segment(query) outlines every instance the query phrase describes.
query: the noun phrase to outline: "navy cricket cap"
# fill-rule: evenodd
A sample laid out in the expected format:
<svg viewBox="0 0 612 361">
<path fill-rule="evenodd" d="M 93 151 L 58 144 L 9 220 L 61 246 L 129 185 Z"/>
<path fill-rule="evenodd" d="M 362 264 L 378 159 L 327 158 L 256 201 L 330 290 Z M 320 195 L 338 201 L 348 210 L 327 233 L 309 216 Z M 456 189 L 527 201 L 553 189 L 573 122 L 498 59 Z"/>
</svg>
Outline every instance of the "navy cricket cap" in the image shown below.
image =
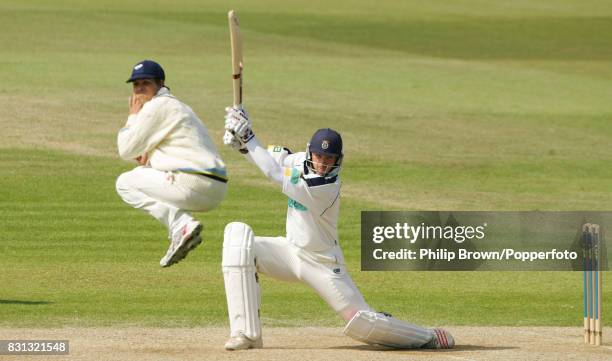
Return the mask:
<svg viewBox="0 0 612 361">
<path fill-rule="evenodd" d="M 323 154 L 334 155 L 340 157 L 342 156 L 342 139 L 339 133 L 332 129 L 328 128 L 324 128 L 316 131 L 312 137 L 309 146 L 309 151 L 314 153 Z"/>
<path fill-rule="evenodd" d="M 144 60 L 134 65 L 130 78 L 125 82 L 132 82 L 138 79 L 158 79 L 165 80 L 165 74 L 163 68 L 157 63 L 153 61 L 149 60 Z"/>
</svg>

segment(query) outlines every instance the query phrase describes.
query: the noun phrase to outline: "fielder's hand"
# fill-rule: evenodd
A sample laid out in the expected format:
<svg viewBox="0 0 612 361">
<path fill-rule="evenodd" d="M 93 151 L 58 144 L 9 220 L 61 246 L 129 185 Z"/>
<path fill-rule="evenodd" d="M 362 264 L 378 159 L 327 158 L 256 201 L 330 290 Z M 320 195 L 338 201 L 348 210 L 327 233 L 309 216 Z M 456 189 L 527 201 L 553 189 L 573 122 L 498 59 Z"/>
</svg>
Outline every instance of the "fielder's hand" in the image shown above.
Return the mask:
<svg viewBox="0 0 612 361">
<path fill-rule="evenodd" d="M 143 94 L 134 94 L 130 97 L 129 102 L 129 114 L 137 114 L 141 109 L 146 102 L 150 100 L 150 98 Z"/>
<path fill-rule="evenodd" d="M 149 159 L 147 154 L 143 154 L 135 159 L 138 163 L 139 165 L 143 166 L 147 166 L 148 164 Z"/>
<path fill-rule="evenodd" d="M 247 114 L 246 110 L 228 107 L 226 108 L 225 125 L 225 129 L 234 135 L 243 145 L 245 144 L 255 136 L 252 130 L 252 126 Z"/>
</svg>

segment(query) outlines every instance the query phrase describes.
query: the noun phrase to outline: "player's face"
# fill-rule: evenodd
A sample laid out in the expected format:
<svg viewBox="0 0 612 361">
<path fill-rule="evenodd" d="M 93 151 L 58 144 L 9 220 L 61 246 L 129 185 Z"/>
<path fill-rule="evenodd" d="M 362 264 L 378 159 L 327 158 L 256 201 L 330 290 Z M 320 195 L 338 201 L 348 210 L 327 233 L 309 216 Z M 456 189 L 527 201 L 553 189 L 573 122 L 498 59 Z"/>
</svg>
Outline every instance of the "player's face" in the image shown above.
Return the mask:
<svg viewBox="0 0 612 361">
<path fill-rule="evenodd" d="M 332 170 L 332 166 L 334 166 L 337 157 L 332 155 L 322 154 L 312 152 L 312 159 L 313 167 L 316 173 L 320 175 L 325 175 Z"/>
<path fill-rule="evenodd" d="M 152 99 L 157 93 L 161 87 L 161 84 L 159 84 L 153 79 L 138 79 L 133 81 L 133 93 L 137 95 L 140 94 L 145 95 L 148 100 Z"/>
</svg>

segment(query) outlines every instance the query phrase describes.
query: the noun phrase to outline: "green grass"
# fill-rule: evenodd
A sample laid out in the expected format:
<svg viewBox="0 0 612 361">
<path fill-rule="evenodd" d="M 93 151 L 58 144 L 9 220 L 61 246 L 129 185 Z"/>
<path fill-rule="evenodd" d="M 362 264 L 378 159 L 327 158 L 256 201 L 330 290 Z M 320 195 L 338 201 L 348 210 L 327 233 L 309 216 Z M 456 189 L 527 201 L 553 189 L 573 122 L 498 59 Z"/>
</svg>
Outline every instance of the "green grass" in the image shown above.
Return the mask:
<svg viewBox="0 0 612 361">
<path fill-rule="evenodd" d="M 275 235 L 283 233 L 285 198 L 270 187 L 253 188 L 237 179 L 232 181 L 229 196 L 218 210 L 207 214 L 197 214 L 204 224 L 205 245 L 189 256 L 188 260 L 168 269 L 160 269 L 157 263 L 166 250 L 165 230 L 146 214 L 132 209 L 121 201 L 114 191 L 114 181 L 117 175 L 128 169 L 124 163 L 103 157 L 78 156 L 55 151 L 5 149 L 0 165 L 4 169 L 19 170 L 0 180 L 1 188 L 7 190 L 0 205 L 0 221 L 4 225 L 0 240 L 2 259 L 2 288 L 0 294 L 0 324 L 14 326 L 87 325 L 135 324 L 146 325 L 217 325 L 226 322 L 225 300 L 220 264 L 223 227 L 226 222 L 238 219 L 254 225 L 256 234 Z M 340 232 L 343 247 L 355 280 L 373 307 L 393 313 L 397 316 L 422 323 L 516 325 L 577 325 L 581 308 L 581 274 L 568 272 L 533 273 L 493 272 L 428 272 L 359 272 L 359 228 L 360 210 L 369 206 L 346 198 L 342 203 L 343 215 Z M 315 294 L 303 285 L 282 283 L 262 276 L 263 300 L 262 314 L 267 325 L 341 325 L 339 321 Z M 612 296 L 609 287 L 604 287 L 606 297 Z M 612 311 L 606 302 L 604 312 Z"/>
<path fill-rule="evenodd" d="M 340 235 L 353 277 L 372 306 L 415 322 L 466 325 L 581 325 L 581 276 L 577 273 L 516 273 L 359 272 L 359 217 L 362 210 L 609 210 L 612 203 L 612 141 L 611 108 L 612 90 L 612 5 L 605 1 L 487 1 L 483 0 L 413 1 L 336 1 L 332 3 L 318 1 L 235 1 L 245 40 L 245 100 L 262 143 L 280 143 L 300 151 L 316 127 L 335 127 L 343 133 L 346 149 Z M 231 220 L 248 221 L 259 235 L 283 234 L 285 198 L 241 157 L 222 148 L 232 178 L 227 200 L 211 214 L 198 214 L 205 224 L 206 244 L 178 266 L 162 271 L 156 263 L 166 250 L 165 230 L 150 217 L 123 204 L 113 190 L 116 177 L 131 166 L 117 159 L 115 138 L 126 117 L 130 87 L 124 83 L 134 62 L 153 57 L 164 65 L 172 91 L 200 114 L 218 145 L 222 131 L 223 107 L 231 102 L 229 47 L 226 14 L 229 5 L 222 1 L 149 1 L 146 12 L 138 1 L 6 1 L 0 3 L 0 79 L 0 128 L 0 324 L 11 326 L 103 325 L 122 323 L 149 325 L 226 325 L 226 311 L 220 267 L 222 227 Z M 264 296 L 262 314 L 267 325 L 341 325 L 326 305 L 304 286 L 281 283 L 262 277 Z M 604 298 L 610 298 L 610 282 L 605 277 Z"/>
</svg>

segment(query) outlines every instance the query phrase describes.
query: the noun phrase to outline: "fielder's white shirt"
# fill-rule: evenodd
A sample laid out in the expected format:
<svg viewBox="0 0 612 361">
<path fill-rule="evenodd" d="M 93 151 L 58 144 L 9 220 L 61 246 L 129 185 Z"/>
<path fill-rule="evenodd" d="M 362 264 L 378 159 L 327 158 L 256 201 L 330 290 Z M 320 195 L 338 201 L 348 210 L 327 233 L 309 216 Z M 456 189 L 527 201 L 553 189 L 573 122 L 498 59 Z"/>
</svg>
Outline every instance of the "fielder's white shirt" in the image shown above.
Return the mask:
<svg viewBox="0 0 612 361">
<path fill-rule="evenodd" d="M 208 134 L 207 129 L 191 108 L 180 101 L 170 93 L 168 88 L 162 87 L 154 97 L 144 105 L 138 113 L 130 115 L 125 126 L 118 132 L 118 151 L 122 159 L 131 160 L 144 154 L 148 154 L 151 168 L 163 171 L 173 171 L 177 170 L 192 173 L 209 173 L 225 178 L 226 174 L 225 165 Z"/>
<path fill-rule="evenodd" d="M 339 214 L 340 192 L 341 183 L 339 176 L 331 177 L 322 177 L 309 171 L 305 164 L 306 155 L 304 152 L 292 154 L 285 148 L 271 145 L 266 152 L 254 137 L 247 145 L 248 151 L 247 155 L 269 178 L 282 186 L 282 192 L 289 197 L 288 202 L 286 225 L 286 238 L 295 245 L 310 251 L 317 252 L 326 250 L 336 245 L 338 237 L 337 224 Z"/>
</svg>

